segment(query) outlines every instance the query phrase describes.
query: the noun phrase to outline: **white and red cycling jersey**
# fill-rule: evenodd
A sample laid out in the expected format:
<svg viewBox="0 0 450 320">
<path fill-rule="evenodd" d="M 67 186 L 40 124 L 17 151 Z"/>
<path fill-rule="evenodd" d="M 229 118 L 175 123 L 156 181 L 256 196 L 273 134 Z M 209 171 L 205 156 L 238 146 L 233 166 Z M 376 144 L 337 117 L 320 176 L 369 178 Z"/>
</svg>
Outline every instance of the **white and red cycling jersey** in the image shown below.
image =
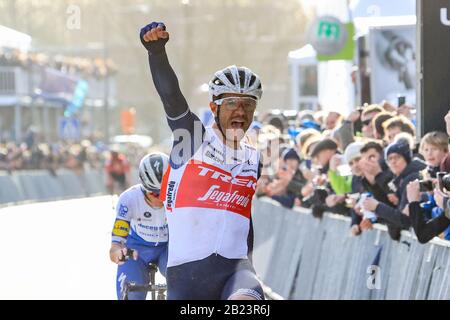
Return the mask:
<svg viewBox="0 0 450 320">
<path fill-rule="evenodd" d="M 232 149 L 225 145 L 217 135 L 212 127 L 207 127 L 201 144 L 190 160 L 178 167 L 171 164 L 163 179 L 161 193 L 161 197 L 165 204 L 170 234 L 168 267 L 203 259 L 215 253 L 230 259 L 246 259 L 248 251 L 247 240 L 249 232 L 252 198 L 255 192 L 258 175 L 259 153 L 254 147 L 241 142 L 239 150 Z"/>
</svg>

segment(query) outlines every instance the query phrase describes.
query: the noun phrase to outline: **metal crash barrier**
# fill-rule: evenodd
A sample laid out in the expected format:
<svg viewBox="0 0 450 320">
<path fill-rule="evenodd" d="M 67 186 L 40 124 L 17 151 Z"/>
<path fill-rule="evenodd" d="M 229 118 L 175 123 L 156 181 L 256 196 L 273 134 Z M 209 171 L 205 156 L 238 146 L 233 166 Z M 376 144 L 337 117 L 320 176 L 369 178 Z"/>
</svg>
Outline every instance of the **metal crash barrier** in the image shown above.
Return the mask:
<svg viewBox="0 0 450 320">
<path fill-rule="evenodd" d="M 367 231 L 356 237 L 350 236 L 350 218 L 327 213 L 322 220 L 314 218 L 307 209 L 297 208 L 293 210 L 282 207 L 270 199 L 262 198 L 253 200 L 253 221 L 255 234 L 253 260 L 258 276 L 275 293 L 285 299 L 400 299 L 404 300 L 415 299 L 450 299 L 450 243 L 436 238 L 424 245 L 419 243 L 413 234 L 404 231 L 400 241 L 392 241 L 389 236 L 385 227 L 381 225 L 375 225 L 373 230 Z"/>
<path fill-rule="evenodd" d="M 105 183 L 105 176 L 103 170 L 86 170 L 81 174 L 77 174 L 71 170 L 63 169 L 59 169 L 54 176 L 50 172 L 41 170 L 31 171 L 20 171 L 9 174 L 6 172 L 0 172 L 0 206 L 13 205 L 23 203 L 46 201 L 51 201 L 107 194 Z M 138 182 L 136 170 L 133 169 L 130 175 L 131 183 L 134 184 Z"/>
<path fill-rule="evenodd" d="M 273 296 L 288 299 L 450 299 L 450 243 L 436 238 L 425 245 L 420 244 L 410 232 L 402 232 L 401 241 L 392 241 L 383 225 L 375 225 L 374 229 L 356 237 L 350 236 L 350 218 L 327 213 L 322 220 L 314 218 L 308 210 L 298 208 L 293 210 L 282 207 L 270 199 L 253 200 L 254 249 L 253 258 L 256 271 Z M 28 202 L 49 201 L 106 194 L 104 173 L 100 170 L 96 171 L 86 171 L 80 176 L 69 170 L 59 170 L 55 177 L 46 171 L 23 171 L 10 174 L 0 172 L 0 207 Z M 132 171 L 132 184 L 137 183 L 137 173 Z"/>
</svg>

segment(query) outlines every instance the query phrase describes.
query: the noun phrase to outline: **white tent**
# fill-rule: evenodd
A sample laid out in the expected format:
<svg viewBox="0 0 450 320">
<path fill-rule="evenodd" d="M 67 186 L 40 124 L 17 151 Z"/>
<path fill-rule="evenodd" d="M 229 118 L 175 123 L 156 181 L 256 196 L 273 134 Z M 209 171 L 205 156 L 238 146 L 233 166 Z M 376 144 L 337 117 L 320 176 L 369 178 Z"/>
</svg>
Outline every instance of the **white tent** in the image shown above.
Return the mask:
<svg viewBox="0 0 450 320">
<path fill-rule="evenodd" d="M 7 27 L 0 25 L 0 47 L 8 47 L 18 49 L 22 51 L 27 51 L 30 49 L 32 38 L 28 35 Z"/>
</svg>

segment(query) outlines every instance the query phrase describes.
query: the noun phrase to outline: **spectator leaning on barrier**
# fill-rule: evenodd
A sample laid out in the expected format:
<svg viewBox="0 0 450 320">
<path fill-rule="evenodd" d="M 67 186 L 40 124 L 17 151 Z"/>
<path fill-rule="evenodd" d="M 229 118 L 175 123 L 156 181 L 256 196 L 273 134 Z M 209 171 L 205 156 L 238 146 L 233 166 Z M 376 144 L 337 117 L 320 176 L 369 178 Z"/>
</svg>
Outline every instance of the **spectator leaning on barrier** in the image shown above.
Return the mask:
<svg viewBox="0 0 450 320">
<path fill-rule="evenodd" d="M 389 189 L 388 184 L 394 177 L 387 165 L 384 158 L 382 143 L 375 140 L 366 142 L 360 151 L 361 153 L 361 157 L 360 166 L 363 173 L 363 177 L 362 182 L 366 190 L 373 194 L 374 198 L 385 203 L 389 203 L 388 191 Z"/>
<path fill-rule="evenodd" d="M 450 153 L 448 153 L 441 163 L 440 166 L 441 171 L 446 172 L 450 172 Z M 449 135 L 450 137 L 450 112 L 449 110 L 447 114 L 445 117 L 447 135 Z M 449 151 L 450 149 L 450 138 L 449 140 Z"/>
<path fill-rule="evenodd" d="M 365 191 L 364 187 L 362 183 L 362 171 L 360 166 L 361 158 L 361 150 L 364 145 L 363 141 L 356 141 L 347 146 L 344 152 L 344 157 L 345 163 L 349 165 L 351 170 L 350 183 L 350 190 L 343 200 L 346 201 L 347 206 L 350 208 L 350 214 L 352 218 L 351 228 L 351 232 L 353 235 L 357 235 L 361 233 L 361 231 L 371 227 L 371 224 L 366 226 L 366 222 L 361 223 L 361 219 L 357 220 L 354 218 L 356 215 L 355 210 L 356 202 L 360 195 Z"/>
<path fill-rule="evenodd" d="M 450 229 L 448 220 L 445 216 L 443 206 L 443 197 L 446 196 L 441 190 L 435 188 L 434 193 L 426 193 L 428 198 L 426 202 L 420 202 L 421 198 L 420 190 L 418 180 L 408 184 L 407 191 L 408 199 L 410 203 L 409 208 L 412 224 L 418 238 L 419 242 L 424 243 L 443 232 L 443 236 L 446 240 L 450 240 Z M 433 180 L 435 186 L 436 184 L 436 176 L 440 169 L 440 165 L 448 154 L 448 137 L 445 133 L 434 131 L 426 134 L 422 139 L 420 145 L 420 153 L 424 156 L 427 166 L 426 177 Z"/>
<path fill-rule="evenodd" d="M 269 196 L 274 200 L 286 207 L 291 208 L 293 207 L 297 196 L 296 186 L 300 186 L 300 181 L 293 181 L 296 174 L 297 174 L 300 162 L 300 159 L 295 150 L 291 148 L 286 148 L 280 156 L 279 166 L 274 180 L 267 184 L 263 190 L 265 194 Z M 301 180 L 300 175 L 295 180 Z"/>
<path fill-rule="evenodd" d="M 373 198 L 366 199 L 362 204 L 363 209 L 375 212 L 377 215 L 394 226 L 403 229 L 409 229 L 411 222 L 408 216 L 407 208 L 408 201 L 406 195 L 406 186 L 409 182 L 419 178 L 419 172 L 426 167 L 425 163 L 418 159 L 412 159 L 412 153 L 407 141 L 400 140 L 395 143 L 390 144 L 385 150 L 385 157 L 389 167 L 395 178 L 389 184 L 389 188 L 396 195 L 390 198 L 390 202 L 396 204 L 394 208 Z"/>
<path fill-rule="evenodd" d="M 423 136 L 420 143 L 419 151 L 424 158 L 427 165 L 427 172 L 430 178 L 436 178 L 436 174 L 440 171 L 440 166 L 442 162 L 448 154 L 448 135 L 442 132 L 434 131 L 430 132 Z"/>
<path fill-rule="evenodd" d="M 303 203 L 304 199 L 310 196 L 313 191 L 313 187 L 311 182 L 315 175 L 312 169 L 312 162 L 308 155 L 309 149 L 311 149 L 317 142 L 321 140 L 321 136 L 320 132 L 314 129 L 309 128 L 303 130 L 296 136 L 295 141 L 297 152 L 301 159 L 300 164 L 300 171 L 303 176 L 306 180 L 304 185 L 300 188 L 300 194 L 298 197 L 297 205 L 301 205 L 307 207 L 311 206 L 306 203 Z"/>
<path fill-rule="evenodd" d="M 318 168 L 317 176 L 313 180 L 313 186 L 314 186 L 311 203 L 312 203 L 313 216 L 321 218 L 326 210 L 337 213 L 346 214 L 346 207 L 338 204 L 332 208 L 326 206 L 326 197 L 333 191 L 329 182 L 330 161 L 338 152 L 338 146 L 336 142 L 329 138 L 324 138 L 315 144 L 311 151 L 310 157 Z"/>
<path fill-rule="evenodd" d="M 425 209 L 421 206 L 420 201 L 421 197 L 420 192 L 420 185 L 419 180 L 411 181 L 407 186 L 407 195 L 409 203 L 409 213 L 412 225 L 419 242 L 422 243 L 426 243 L 436 236 L 443 232 L 450 227 L 450 201 L 449 194 L 437 189 L 434 192 L 436 203 L 443 212 L 444 213 L 431 219 L 427 215 Z"/>
<path fill-rule="evenodd" d="M 389 190 L 389 183 L 395 177 L 388 167 L 384 159 L 384 149 L 383 151 L 382 141 L 372 140 L 365 143 L 361 150 L 361 159 L 359 165 L 363 173 L 362 182 L 364 189 L 372 194 L 373 198 L 387 205 L 396 208 L 395 202 L 397 198 L 393 192 Z M 399 240 L 401 228 L 395 226 L 378 217 L 377 222 L 378 223 L 386 224 L 387 226 L 390 237 L 395 240 Z M 354 211 L 352 216 L 353 224 L 359 223 L 362 221 L 361 216 Z M 365 225 L 369 226 L 366 221 Z M 358 206 L 355 210 L 359 210 Z"/>
<path fill-rule="evenodd" d="M 345 206 L 345 199 L 347 194 L 351 192 L 352 176 L 341 176 L 337 168 L 342 165 L 344 161 L 344 157 L 340 154 L 336 153 L 330 160 L 329 169 L 327 175 L 328 179 L 331 189 L 325 201 L 330 210 L 335 213 L 339 213 L 345 215 L 350 214 L 350 210 Z"/>
<path fill-rule="evenodd" d="M 289 149 L 284 152 L 283 157 L 287 165 L 295 172 L 286 189 L 288 194 L 292 194 L 295 198 L 300 200 L 302 198 L 301 191 L 306 185 L 308 183 L 308 179 L 305 176 L 300 168 L 301 159 L 295 149 Z M 302 202 L 297 202 L 298 206 Z M 305 169 L 308 170 L 308 168 Z"/>
<path fill-rule="evenodd" d="M 315 163 L 321 167 L 323 173 L 327 173 L 329 169 L 329 164 L 332 157 L 338 152 L 338 148 L 337 144 L 333 139 L 326 138 L 316 143 L 311 152 L 310 156 L 314 163 Z"/>
</svg>

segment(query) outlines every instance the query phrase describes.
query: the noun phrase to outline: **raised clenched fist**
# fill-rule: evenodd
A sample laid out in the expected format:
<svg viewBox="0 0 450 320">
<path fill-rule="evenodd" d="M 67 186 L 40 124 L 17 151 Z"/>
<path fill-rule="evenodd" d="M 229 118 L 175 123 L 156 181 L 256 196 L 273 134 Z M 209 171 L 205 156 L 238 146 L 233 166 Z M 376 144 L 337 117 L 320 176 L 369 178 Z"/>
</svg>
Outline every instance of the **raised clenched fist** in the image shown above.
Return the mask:
<svg viewBox="0 0 450 320">
<path fill-rule="evenodd" d="M 140 34 L 141 44 L 147 49 L 149 53 L 153 54 L 161 52 L 164 50 L 165 45 L 169 39 L 169 34 L 166 30 L 166 26 L 161 22 L 152 22 L 141 29 Z"/>
</svg>

